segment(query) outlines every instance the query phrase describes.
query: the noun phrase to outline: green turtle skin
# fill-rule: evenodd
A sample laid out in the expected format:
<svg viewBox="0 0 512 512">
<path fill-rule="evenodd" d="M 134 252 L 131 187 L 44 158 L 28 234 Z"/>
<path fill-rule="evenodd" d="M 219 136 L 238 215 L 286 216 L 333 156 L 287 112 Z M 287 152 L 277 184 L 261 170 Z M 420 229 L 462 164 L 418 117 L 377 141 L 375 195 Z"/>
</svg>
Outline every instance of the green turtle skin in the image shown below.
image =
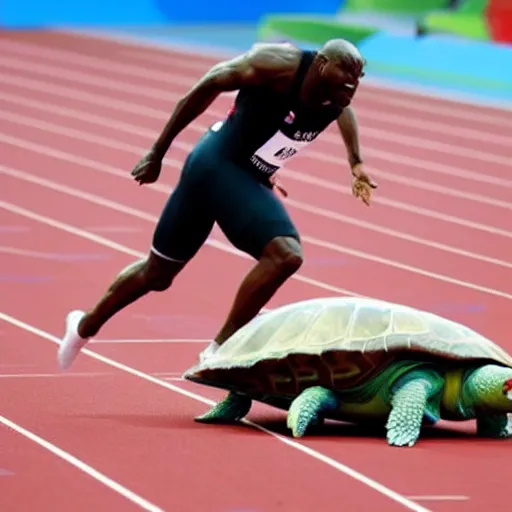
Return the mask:
<svg viewBox="0 0 512 512">
<path fill-rule="evenodd" d="M 495 438 L 509 438 L 512 432 L 508 415 L 512 410 L 512 357 L 493 342 L 465 326 L 430 313 L 397 304 L 362 298 L 331 297 L 293 303 L 259 316 L 227 340 L 213 356 L 188 370 L 183 376 L 190 381 L 228 390 L 226 398 L 196 420 L 205 423 L 222 423 L 239 421 L 249 413 L 253 401 L 259 401 L 287 411 L 287 425 L 294 437 L 304 437 L 311 425 L 320 424 L 327 419 L 360 423 L 380 423 L 386 426 L 388 444 L 392 446 L 415 446 L 425 425 L 433 425 L 441 419 L 453 421 L 477 420 L 477 435 Z"/>
</svg>

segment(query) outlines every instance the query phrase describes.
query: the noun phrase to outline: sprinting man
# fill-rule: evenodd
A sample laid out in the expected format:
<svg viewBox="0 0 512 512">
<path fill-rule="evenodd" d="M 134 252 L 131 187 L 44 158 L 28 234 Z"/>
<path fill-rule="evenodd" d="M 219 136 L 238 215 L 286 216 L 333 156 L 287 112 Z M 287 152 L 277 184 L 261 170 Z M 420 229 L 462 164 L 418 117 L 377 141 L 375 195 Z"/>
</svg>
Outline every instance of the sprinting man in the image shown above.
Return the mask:
<svg viewBox="0 0 512 512">
<path fill-rule="evenodd" d="M 211 343 L 199 357 L 208 357 L 230 336 L 256 316 L 283 284 L 301 267 L 303 260 L 300 237 L 281 201 L 273 191 L 277 186 L 275 172 L 310 143 L 335 120 L 338 126 L 347 151 L 352 177 L 352 193 L 369 206 L 372 190 L 377 186 L 364 171 L 359 144 L 357 123 L 350 105 L 364 72 L 364 60 L 355 46 L 344 40 L 329 40 L 319 51 L 305 51 L 288 44 L 257 44 L 244 54 L 213 66 L 179 101 L 157 141 L 130 173 L 139 184 L 154 183 L 159 177 L 164 156 L 181 131 L 207 109 L 221 93 L 239 90 L 234 106 L 224 120 L 214 124 L 200 139 L 185 161 L 177 186 L 166 202 L 154 232 L 152 246 L 146 258 L 133 263 L 121 271 L 98 302 L 87 311 L 71 311 L 66 318 L 66 331 L 58 351 L 58 360 L 62 369 L 67 369 L 90 338 L 96 335 L 111 317 L 149 292 L 167 290 L 176 277 L 203 245 L 216 221 L 233 246 L 253 257 L 257 262 L 241 283 L 226 320 Z"/>
</svg>

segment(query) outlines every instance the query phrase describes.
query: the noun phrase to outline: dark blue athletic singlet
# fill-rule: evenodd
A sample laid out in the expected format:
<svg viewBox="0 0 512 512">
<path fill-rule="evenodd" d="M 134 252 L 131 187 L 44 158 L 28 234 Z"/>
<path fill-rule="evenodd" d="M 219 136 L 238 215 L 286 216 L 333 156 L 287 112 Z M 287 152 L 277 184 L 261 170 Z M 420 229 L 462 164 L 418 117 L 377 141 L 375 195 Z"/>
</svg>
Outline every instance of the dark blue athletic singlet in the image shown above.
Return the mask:
<svg viewBox="0 0 512 512">
<path fill-rule="evenodd" d="M 290 90 L 284 94 L 260 87 L 241 88 L 236 98 L 234 106 L 225 120 L 216 123 L 210 128 L 214 134 L 216 148 L 227 158 L 233 162 L 257 171 L 262 175 L 269 177 L 285 163 L 316 138 L 326 127 L 340 115 L 341 108 L 330 106 L 321 107 L 315 114 L 303 112 L 299 100 L 299 94 L 305 76 L 315 56 L 315 52 L 304 51 Z"/>
<path fill-rule="evenodd" d="M 288 93 L 278 93 L 262 87 L 246 88 L 239 91 L 233 108 L 225 119 L 214 125 L 203 135 L 185 161 L 179 182 L 166 204 L 154 233 L 153 250 L 163 258 L 184 262 L 190 261 L 205 242 L 216 222 L 233 245 L 258 260 L 270 242 L 279 237 L 294 238 L 300 242 L 300 236 L 282 202 L 273 191 L 272 176 L 280 166 L 294 156 L 306 145 L 313 140 L 341 113 L 341 109 L 330 106 L 319 107 L 313 115 L 301 107 L 299 93 L 305 76 L 315 56 L 314 52 L 304 52 L 297 72 Z"/>
</svg>

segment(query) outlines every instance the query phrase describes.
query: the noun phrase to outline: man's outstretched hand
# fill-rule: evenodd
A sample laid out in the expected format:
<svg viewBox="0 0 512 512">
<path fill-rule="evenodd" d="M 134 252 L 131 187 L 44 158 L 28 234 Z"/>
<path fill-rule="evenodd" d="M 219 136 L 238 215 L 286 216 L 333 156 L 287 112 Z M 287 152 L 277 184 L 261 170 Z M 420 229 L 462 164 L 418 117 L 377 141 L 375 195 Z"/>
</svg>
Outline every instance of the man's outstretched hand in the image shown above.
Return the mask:
<svg viewBox="0 0 512 512">
<path fill-rule="evenodd" d="M 360 198 L 367 206 L 371 206 L 370 205 L 372 190 L 377 188 L 379 186 L 364 172 L 362 164 L 357 164 L 352 170 L 352 192 L 355 198 Z"/>
</svg>

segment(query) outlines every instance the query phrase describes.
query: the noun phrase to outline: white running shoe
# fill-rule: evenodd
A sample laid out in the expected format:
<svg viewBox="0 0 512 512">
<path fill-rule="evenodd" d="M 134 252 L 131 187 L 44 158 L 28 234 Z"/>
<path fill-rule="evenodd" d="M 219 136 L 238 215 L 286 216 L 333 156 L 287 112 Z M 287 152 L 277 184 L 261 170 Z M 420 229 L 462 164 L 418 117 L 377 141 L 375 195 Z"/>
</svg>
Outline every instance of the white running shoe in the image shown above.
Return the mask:
<svg viewBox="0 0 512 512">
<path fill-rule="evenodd" d="M 81 338 L 77 329 L 79 323 L 85 314 L 85 312 L 77 310 L 74 310 L 67 315 L 66 322 L 66 331 L 58 350 L 58 359 L 59 365 L 62 370 L 68 369 L 78 355 L 83 346 L 87 343 L 88 339 Z"/>
</svg>

